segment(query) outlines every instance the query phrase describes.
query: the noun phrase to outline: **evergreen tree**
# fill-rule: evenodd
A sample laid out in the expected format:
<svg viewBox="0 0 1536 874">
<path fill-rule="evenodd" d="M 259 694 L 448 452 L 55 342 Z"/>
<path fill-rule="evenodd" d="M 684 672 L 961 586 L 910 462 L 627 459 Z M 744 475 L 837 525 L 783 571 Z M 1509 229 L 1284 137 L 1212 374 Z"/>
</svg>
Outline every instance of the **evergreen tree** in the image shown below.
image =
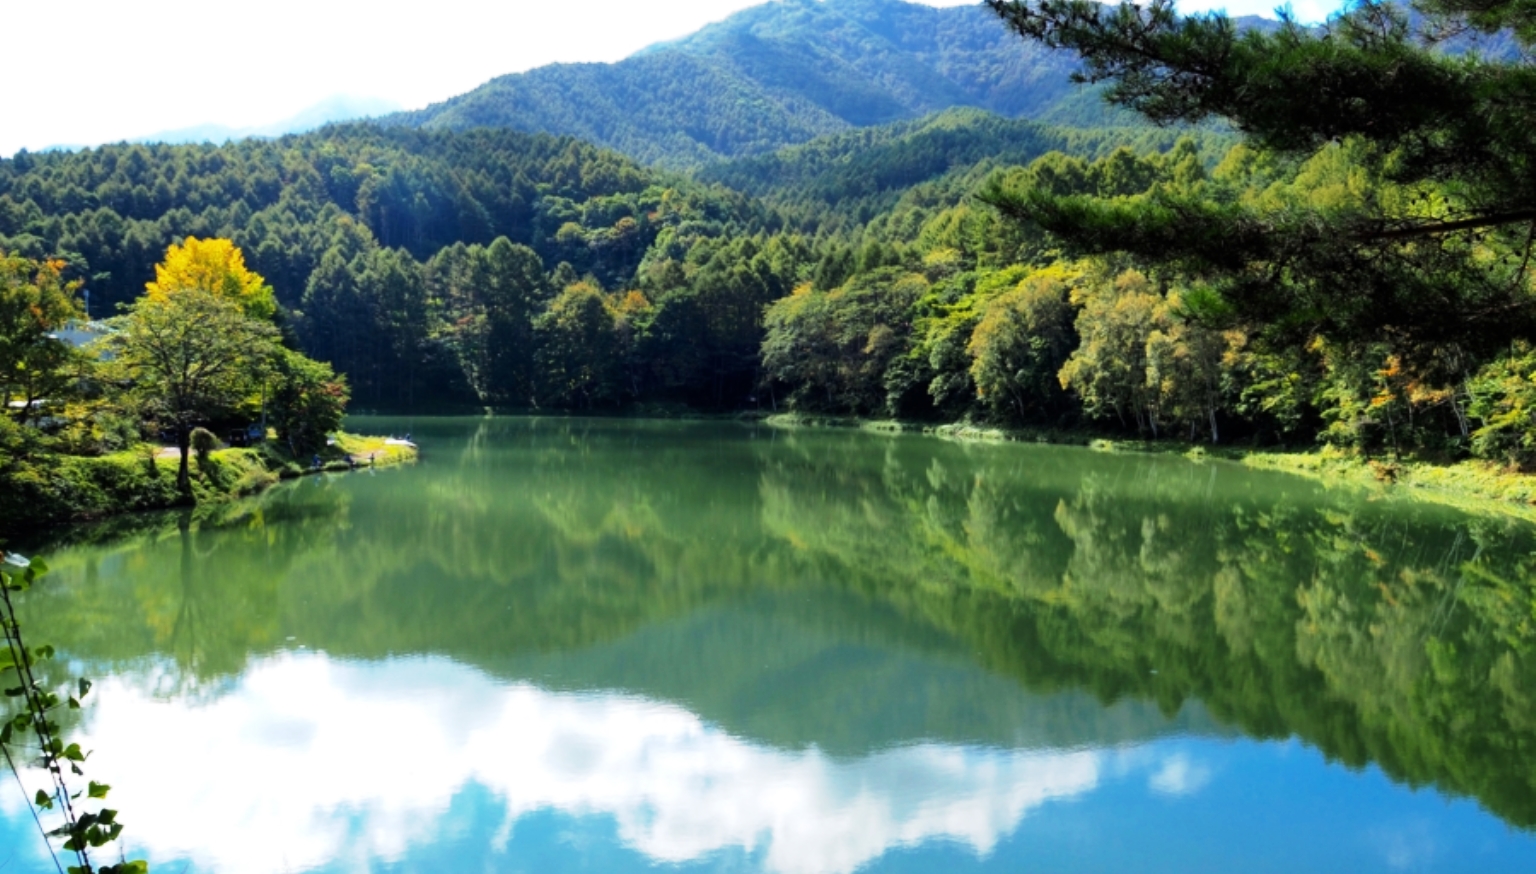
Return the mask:
<svg viewBox="0 0 1536 874">
<path fill-rule="evenodd" d="M 533 323 L 549 297 L 542 261 L 534 250 L 500 237 L 491 244 L 477 261 L 473 281 L 484 302 L 486 325 L 485 332 L 487 387 L 490 397 L 504 403 L 527 405 L 536 395 L 536 368 Z"/>
<path fill-rule="evenodd" d="M 1082 57 L 1081 81 L 1105 84 L 1105 98 L 1161 124 L 1225 120 L 1259 152 L 1294 161 L 1349 147 L 1382 195 L 1352 202 L 1272 205 L 1214 198 L 1206 191 L 1170 187 L 1132 198 L 1108 200 L 1033 187 L 994 189 L 988 199 L 1008 213 L 1051 232 L 1080 254 L 1127 252 L 1207 282 L 1209 293 L 1190 301 L 1207 316 L 1258 325 L 1298 343 L 1314 332 L 1345 342 L 1391 335 L 1419 349 L 1452 343 L 1486 353 L 1536 328 L 1536 314 L 1526 272 L 1536 212 L 1535 80 L 1527 63 L 1440 52 L 1426 27 L 1412 28 L 1406 10 L 1383 0 L 1362 0 L 1318 29 L 1287 21 L 1272 31 L 1242 31 L 1222 13 L 1180 17 L 1171 0 L 1111 7 L 1084 0 L 988 0 L 988 5 L 1026 39 Z M 1491 32 L 1509 25 L 1524 45 L 1534 37 L 1523 4 L 1422 0 L 1420 7 L 1438 18 Z"/>
</svg>

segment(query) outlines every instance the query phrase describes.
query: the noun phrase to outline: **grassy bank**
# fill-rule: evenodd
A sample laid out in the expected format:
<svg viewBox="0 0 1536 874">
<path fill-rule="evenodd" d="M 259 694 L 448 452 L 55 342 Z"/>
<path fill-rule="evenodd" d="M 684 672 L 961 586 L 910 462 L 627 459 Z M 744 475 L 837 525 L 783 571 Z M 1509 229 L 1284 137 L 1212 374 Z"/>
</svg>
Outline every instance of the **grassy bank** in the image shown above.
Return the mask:
<svg viewBox="0 0 1536 874">
<path fill-rule="evenodd" d="M 1448 463 L 1366 457 L 1325 447 L 1293 451 L 1279 451 L 1231 446 L 1212 446 L 1175 441 L 1141 441 L 1089 431 L 1050 429 L 1003 429 L 965 424 L 929 425 L 890 421 L 782 413 L 768 418 L 766 423 L 779 427 L 841 427 L 881 433 L 926 433 L 950 439 L 987 442 L 1022 442 L 1082 446 L 1102 451 L 1181 455 L 1197 461 L 1220 457 L 1256 469 L 1285 472 L 1312 478 L 1331 486 L 1425 500 L 1475 512 L 1493 512 L 1536 521 L 1536 475 L 1518 472 L 1484 461 L 1470 460 Z"/>
<path fill-rule="evenodd" d="M 158 447 L 146 446 L 94 458 L 43 453 L 25 458 L 8 458 L 0 475 L 0 532 L 10 535 L 34 532 L 51 525 L 95 520 L 121 514 L 186 506 L 190 501 L 175 487 L 179 458 L 159 455 Z M 349 469 L 347 454 L 366 467 L 371 454 L 374 466 L 388 466 L 414 460 L 418 453 L 414 447 L 386 442 L 385 438 L 342 434 L 320 454 L 321 466 L 315 467 L 312 459 L 297 460 L 282 446 L 272 441 L 252 448 L 230 448 L 213 451 L 206 459 L 191 459 L 192 503 L 200 505 L 250 495 L 284 479 L 320 472 Z"/>
<path fill-rule="evenodd" d="M 1536 522 L 1536 475 L 1517 472 L 1485 461 L 1471 460 L 1442 464 L 1409 460 L 1368 459 L 1327 449 L 1296 453 L 1250 452 L 1241 454 L 1241 463 L 1253 468 L 1287 472 L 1314 478 L 1332 487 L 1370 490 L 1388 494 L 1404 495 L 1473 512 L 1495 512 Z"/>
<path fill-rule="evenodd" d="M 355 467 L 389 466 L 415 460 L 418 454 L 416 448 L 382 437 L 349 434 L 344 432 L 337 434 L 332 444 L 317 454 L 321 465 L 315 466 L 315 457 L 295 458 L 279 443 L 269 441 L 257 450 L 245 450 L 259 453 L 267 470 L 284 480 L 320 472 L 349 470 Z"/>
</svg>

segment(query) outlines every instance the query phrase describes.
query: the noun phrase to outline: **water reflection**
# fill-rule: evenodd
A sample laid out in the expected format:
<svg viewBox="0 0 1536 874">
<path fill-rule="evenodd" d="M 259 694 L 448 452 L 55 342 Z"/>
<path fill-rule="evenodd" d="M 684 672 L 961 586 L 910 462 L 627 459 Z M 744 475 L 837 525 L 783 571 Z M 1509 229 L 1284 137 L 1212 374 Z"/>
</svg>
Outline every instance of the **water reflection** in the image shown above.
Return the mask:
<svg viewBox="0 0 1536 874">
<path fill-rule="evenodd" d="M 397 860 L 410 845 L 434 840 L 451 801 L 472 784 L 500 800 L 503 846 L 521 817 L 536 810 L 612 817 L 623 842 L 656 862 L 687 862 L 729 849 L 759 855 L 764 870 L 789 874 L 846 874 L 895 847 L 945 838 L 985 855 L 1035 807 L 1093 789 L 1102 760 L 1095 752 L 1026 752 L 921 744 L 842 761 L 817 750 L 783 751 L 734 738 L 683 708 L 631 696 L 550 692 L 528 684 L 499 685 L 478 672 L 438 658 L 351 665 L 316 655 L 273 658 L 252 666 L 235 687 L 208 703 L 156 698 L 122 680 L 107 683 L 86 740 L 100 751 L 92 765 L 121 788 L 115 801 L 135 813 L 133 838 L 159 860 L 188 859 L 200 869 L 237 873 L 313 869 L 344 859 Z M 283 835 L 282 841 L 251 840 L 254 835 Z M 218 762 L 217 780 L 202 770 Z"/>
<path fill-rule="evenodd" d="M 363 811 L 403 781 L 429 802 L 381 807 L 382 841 L 403 837 L 474 784 L 507 801 L 509 822 L 535 808 L 614 817 L 622 840 L 657 860 L 698 859 L 731 846 L 778 870 L 849 870 L 896 847 L 947 839 L 983 856 L 1049 798 L 1081 798 L 1127 750 L 1189 738 L 1297 739 L 1331 759 L 1475 801 L 1516 827 L 1536 825 L 1536 597 L 1531 569 L 1536 543 L 1527 525 L 1327 489 L 1304 480 L 1210 464 L 1039 447 L 962 446 L 921 439 L 647 423 L 488 420 L 414 423 L 428 459 L 414 469 L 302 483 L 206 520 L 174 520 L 122 540 L 56 550 L 54 579 L 25 606 L 37 633 L 119 677 L 115 692 L 161 724 L 238 716 L 271 676 L 270 696 L 239 725 L 240 736 L 296 767 L 339 755 L 354 711 L 410 725 L 410 750 L 445 749 L 419 759 L 364 738 L 353 767 L 386 760 L 408 777 L 328 775 L 363 788 L 301 808 L 345 844 Z M 1214 777 L 1188 749 L 1140 764 L 1139 784 L 1159 799 L 1191 799 Z M 582 731 L 601 717 L 646 733 L 644 749 Z M 494 776 L 497 761 L 541 776 L 537 788 Z M 310 676 L 328 678 L 302 708 L 291 702 Z M 750 778 L 773 788 L 731 807 Z M 802 843 L 833 867 L 799 868 Z M 842 828 L 837 857 L 817 824 Z M 106 744 L 114 733 L 105 715 L 92 728 Z M 913 792 L 898 791 L 895 774 L 913 774 Z M 787 811 L 805 808 L 817 816 L 798 826 Z M 597 773 L 629 774 L 622 791 Z M 460 715 L 437 725 L 438 705 Z M 301 646 L 331 657 L 295 658 Z"/>
<path fill-rule="evenodd" d="M 1062 855 L 1079 870 L 1186 870 L 1199 859 L 1254 870 L 1446 870 L 1514 871 L 1530 846 L 1432 798 L 1395 797 L 1375 778 L 1337 774 L 1293 750 L 1272 751 L 1181 739 L 1080 749 L 1018 749 L 924 742 L 843 758 L 818 749 L 788 750 L 734 736 L 679 705 L 621 693 L 561 692 L 499 679 L 436 656 L 351 663 L 313 652 L 260 658 L 218 696 L 199 701 L 152 694 L 164 664 L 147 664 L 106 683 L 82 741 L 97 751 L 92 770 L 119 787 L 117 804 L 135 813 L 132 841 L 161 869 L 229 872 L 476 869 L 517 870 L 540 857 L 549 869 L 634 870 L 674 867 L 812 874 L 841 874 L 864 869 L 1009 870 Z M 22 820 L 15 797 L 0 793 L 0 813 Z M 1263 779 L 1279 765 L 1289 773 L 1283 787 Z M 1251 809 L 1253 792 L 1263 795 L 1264 813 Z M 1032 703 L 1045 710 L 1060 704 L 1047 696 Z"/>
</svg>

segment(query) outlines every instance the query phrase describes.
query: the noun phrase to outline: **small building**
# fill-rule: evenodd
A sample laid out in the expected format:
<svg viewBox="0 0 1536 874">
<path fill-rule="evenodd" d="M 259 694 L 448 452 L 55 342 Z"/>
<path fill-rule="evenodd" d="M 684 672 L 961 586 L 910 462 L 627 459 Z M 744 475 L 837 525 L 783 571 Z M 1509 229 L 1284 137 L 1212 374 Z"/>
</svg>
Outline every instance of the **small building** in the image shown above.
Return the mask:
<svg viewBox="0 0 1536 874">
<path fill-rule="evenodd" d="M 114 332 L 103 321 L 84 321 L 71 319 L 62 329 L 51 336 L 68 343 L 75 348 L 82 348 L 90 343 L 109 335 Z"/>
<path fill-rule="evenodd" d="M 78 349 L 83 348 L 114 333 L 113 329 L 104 321 L 92 321 L 70 320 L 63 329 L 56 332 L 50 336 Z M 104 349 L 99 349 L 97 353 L 101 360 L 110 360 L 111 354 Z"/>
</svg>

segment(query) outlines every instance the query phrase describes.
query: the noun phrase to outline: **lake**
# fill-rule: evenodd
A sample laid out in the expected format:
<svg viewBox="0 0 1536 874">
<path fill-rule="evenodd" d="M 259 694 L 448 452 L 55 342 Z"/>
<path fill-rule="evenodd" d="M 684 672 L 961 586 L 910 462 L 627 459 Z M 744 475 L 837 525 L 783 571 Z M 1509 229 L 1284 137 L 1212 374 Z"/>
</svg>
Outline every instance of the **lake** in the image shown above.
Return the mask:
<svg viewBox="0 0 1536 874">
<path fill-rule="evenodd" d="M 946 871 L 1528 872 L 1536 869 L 1536 534 L 1531 525 L 1214 462 L 1045 446 L 959 444 L 934 438 L 713 423 L 501 418 L 352 421 L 353 430 L 413 432 L 424 453 L 416 466 L 305 479 L 200 515 L 120 520 L 39 545 L 55 570 L 22 606 L 26 633 L 61 650 L 55 679 L 83 672 L 98 686 L 68 731 L 93 753 L 88 775 L 111 784 L 129 848 L 163 872 L 711 871 L 831 874 Z M 14 780 L 0 784 L 0 872 L 52 870 Z"/>
</svg>

